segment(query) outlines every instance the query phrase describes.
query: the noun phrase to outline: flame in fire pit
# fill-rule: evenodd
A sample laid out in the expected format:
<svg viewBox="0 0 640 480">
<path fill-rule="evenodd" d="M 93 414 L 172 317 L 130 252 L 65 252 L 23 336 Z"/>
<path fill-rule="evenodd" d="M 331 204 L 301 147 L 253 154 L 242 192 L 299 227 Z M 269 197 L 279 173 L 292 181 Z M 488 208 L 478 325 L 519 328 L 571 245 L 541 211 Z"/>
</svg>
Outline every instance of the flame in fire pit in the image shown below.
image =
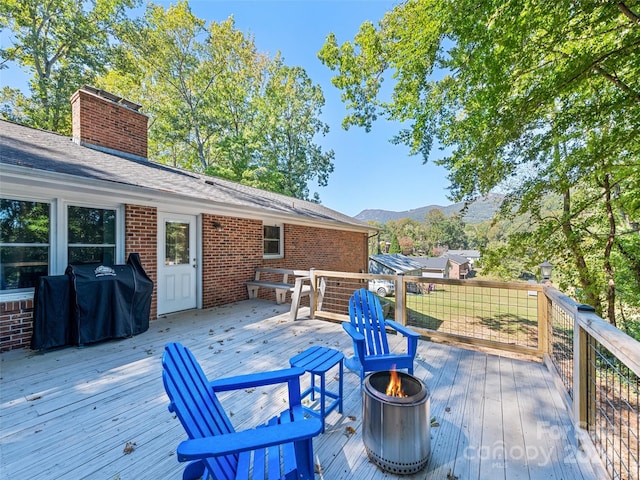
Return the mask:
<svg viewBox="0 0 640 480">
<path fill-rule="evenodd" d="M 394 367 L 390 372 L 390 378 L 389 383 L 386 389 L 386 395 L 388 396 L 404 398 L 407 397 L 402 388 L 401 380 Z"/>
</svg>

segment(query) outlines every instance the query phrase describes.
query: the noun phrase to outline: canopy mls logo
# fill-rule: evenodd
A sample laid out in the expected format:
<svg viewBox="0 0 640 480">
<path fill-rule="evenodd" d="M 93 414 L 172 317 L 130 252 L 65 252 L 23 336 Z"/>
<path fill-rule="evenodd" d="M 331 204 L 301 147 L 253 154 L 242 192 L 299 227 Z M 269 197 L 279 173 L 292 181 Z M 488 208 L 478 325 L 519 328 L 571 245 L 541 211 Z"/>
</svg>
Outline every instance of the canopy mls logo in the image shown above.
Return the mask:
<svg viewBox="0 0 640 480">
<path fill-rule="evenodd" d="M 94 271 L 96 277 L 109 276 L 116 276 L 115 270 L 113 268 L 104 266 L 105 265 L 99 265 Z"/>
</svg>

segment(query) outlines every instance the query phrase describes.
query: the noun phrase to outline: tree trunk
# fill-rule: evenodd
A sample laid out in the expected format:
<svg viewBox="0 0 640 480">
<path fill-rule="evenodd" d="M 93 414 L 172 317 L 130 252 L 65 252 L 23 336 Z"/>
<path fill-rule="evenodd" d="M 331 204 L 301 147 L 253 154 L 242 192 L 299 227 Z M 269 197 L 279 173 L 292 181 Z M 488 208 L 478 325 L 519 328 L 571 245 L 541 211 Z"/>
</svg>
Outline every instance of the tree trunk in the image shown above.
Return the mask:
<svg viewBox="0 0 640 480">
<path fill-rule="evenodd" d="M 611 192 L 610 175 L 606 173 L 603 180 L 602 185 L 605 195 L 605 205 L 607 217 L 609 224 L 609 231 L 604 251 L 604 267 L 606 276 L 608 280 L 607 295 L 606 293 L 608 308 L 608 317 L 609 321 L 613 326 L 617 326 L 615 315 L 615 285 L 613 269 L 611 263 L 611 252 L 615 241 L 616 227 L 615 219 L 611 202 Z"/>
<path fill-rule="evenodd" d="M 591 279 L 590 273 L 580 246 L 580 242 L 571 224 L 571 198 L 569 188 L 564 191 L 563 214 L 561 221 L 561 225 L 563 233 L 567 242 L 567 245 L 574 258 L 578 274 L 579 282 L 585 293 L 587 303 L 595 308 L 596 314 L 602 316 L 602 304 Z"/>
</svg>

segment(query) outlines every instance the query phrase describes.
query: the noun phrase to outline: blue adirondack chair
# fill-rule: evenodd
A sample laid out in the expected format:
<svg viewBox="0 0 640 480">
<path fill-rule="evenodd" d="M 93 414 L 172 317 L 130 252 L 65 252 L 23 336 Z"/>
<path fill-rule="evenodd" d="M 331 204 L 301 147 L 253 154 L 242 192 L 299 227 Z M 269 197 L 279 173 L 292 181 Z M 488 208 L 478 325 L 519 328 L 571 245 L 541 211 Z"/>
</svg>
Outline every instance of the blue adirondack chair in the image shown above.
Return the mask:
<svg viewBox="0 0 640 480">
<path fill-rule="evenodd" d="M 358 373 L 362 382 L 366 373 L 385 370 L 398 369 L 407 369 L 409 374 L 413 374 L 413 367 L 419 334 L 393 320 L 385 320 L 378 297 L 368 290 L 363 288 L 354 292 L 349 301 L 350 322 L 343 322 L 342 326 L 352 339 L 353 343 L 354 356 L 345 360 L 345 364 L 349 369 Z M 405 353 L 394 353 L 389 350 L 386 327 L 391 328 L 407 338 L 407 347 Z"/>
<path fill-rule="evenodd" d="M 299 378 L 305 371 L 296 368 L 231 377 L 209 382 L 191 351 L 179 343 L 168 343 L 162 358 L 164 387 L 170 400 L 169 410 L 177 415 L 189 438 L 177 446 L 178 461 L 190 461 L 183 473 L 183 480 L 207 479 L 226 480 L 245 478 L 300 480 L 314 478 L 314 470 L 312 438 L 321 432 L 322 424 L 318 418 L 305 419 L 301 404 Z M 260 427 L 236 432 L 217 397 L 216 392 L 251 388 L 279 383 L 288 383 L 289 408 Z"/>
</svg>

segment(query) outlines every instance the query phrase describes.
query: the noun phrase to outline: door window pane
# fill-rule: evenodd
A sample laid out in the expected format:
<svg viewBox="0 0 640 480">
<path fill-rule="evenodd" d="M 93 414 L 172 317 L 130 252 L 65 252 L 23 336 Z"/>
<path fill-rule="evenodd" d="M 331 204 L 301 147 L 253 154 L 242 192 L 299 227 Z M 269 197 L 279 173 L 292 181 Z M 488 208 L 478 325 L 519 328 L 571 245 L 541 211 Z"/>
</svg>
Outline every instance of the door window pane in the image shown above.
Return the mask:
<svg viewBox="0 0 640 480">
<path fill-rule="evenodd" d="M 165 265 L 174 265 L 189 264 L 189 223 L 171 222 L 165 222 Z"/>
<path fill-rule="evenodd" d="M 48 275 L 49 261 L 50 206 L 46 203 L 13 200 L 9 199 L 0 199 L 0 290 L 36 287 L 40 276 Z"/>
<path fill-rule="evenodd" d="M 101 263 L 111 265 L 115 264 L 116 246 L 116 210 L 68 206 L 68 263 L 73 264 Z"/>
</svg>

